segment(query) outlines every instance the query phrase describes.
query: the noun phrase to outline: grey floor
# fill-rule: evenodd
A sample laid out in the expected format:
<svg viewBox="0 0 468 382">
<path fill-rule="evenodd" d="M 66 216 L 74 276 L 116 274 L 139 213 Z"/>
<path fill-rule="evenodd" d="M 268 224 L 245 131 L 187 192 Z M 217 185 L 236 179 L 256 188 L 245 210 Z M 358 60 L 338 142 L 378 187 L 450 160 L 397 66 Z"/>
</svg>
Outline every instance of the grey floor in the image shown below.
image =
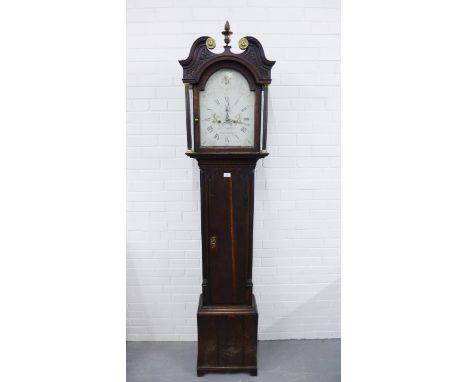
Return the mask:
<svg viewBox="0 0 468 382">
<path fill-rule="evenodd" d="M 208 373 L 201 377 L 196 377 L 196 366 L 197 346 L 196 342 L 127 342 L 127 382 L 208 382 L 212 381 L 227 382 L 242 382 L 246 381 L 267 382 L 340 382 L 340 339 L 328 339 L 326 340 L 294 340 L 260 341 L 258 348 L 258 377 L 251 377 L 248 373 L 218 374 Z"/>
</svg>

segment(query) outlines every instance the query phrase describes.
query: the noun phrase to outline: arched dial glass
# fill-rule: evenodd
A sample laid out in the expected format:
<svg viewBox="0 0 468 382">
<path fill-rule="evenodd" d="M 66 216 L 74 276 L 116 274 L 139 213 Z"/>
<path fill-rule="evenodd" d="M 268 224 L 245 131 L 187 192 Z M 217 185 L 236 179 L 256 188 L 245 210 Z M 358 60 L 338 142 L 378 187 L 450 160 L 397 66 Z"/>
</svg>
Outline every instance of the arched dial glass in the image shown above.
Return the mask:
<svg viewBox="0 0 468 382">
<path fill-rule="evenodd" d="M 206 84 L 204 91 L 200 91 L 200 143 L 201 147 L 231 146 L 234 147 L 254 147 L 254 119 L 255 91 L 250 90 L 249 84 L 243 75 L 236 70 L 228 69 L 220 69 L 211 75 Z"/>
</svg>

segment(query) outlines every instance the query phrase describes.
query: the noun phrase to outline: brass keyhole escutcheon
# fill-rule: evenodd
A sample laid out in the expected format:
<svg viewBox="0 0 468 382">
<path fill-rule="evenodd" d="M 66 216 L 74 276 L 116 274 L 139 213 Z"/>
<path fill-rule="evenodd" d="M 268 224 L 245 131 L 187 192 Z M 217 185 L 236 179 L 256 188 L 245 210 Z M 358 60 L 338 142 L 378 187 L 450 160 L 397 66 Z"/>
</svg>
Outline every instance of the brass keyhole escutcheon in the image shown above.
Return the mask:
<svg viewBox="0 0 468 382">
<path fill-rule="evenodd" d="M 216 247 L 217 239 L 216 241 L 216 236 L 214 235 L 213 234 L 210 238 L 210 247 L 213 249 L 217 248 Z"/>
</svg>

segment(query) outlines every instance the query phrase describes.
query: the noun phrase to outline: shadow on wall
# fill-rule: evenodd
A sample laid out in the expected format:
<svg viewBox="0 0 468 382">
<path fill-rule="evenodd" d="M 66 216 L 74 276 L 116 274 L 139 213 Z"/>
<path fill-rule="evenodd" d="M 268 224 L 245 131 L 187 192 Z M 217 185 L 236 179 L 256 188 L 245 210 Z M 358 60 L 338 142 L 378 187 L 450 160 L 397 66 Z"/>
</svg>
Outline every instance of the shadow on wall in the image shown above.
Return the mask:
<svg viewBox="0 0 468 382">
<path fill-rule="evenodd" d="M 200 285 L 188 285 L 184 287 L 186 295 L 190 302 L 173 302 L 169 293 L 164 293 L 164 280 L 151 275 L 154 270 L 150 266 L 146 269 L 139 269 L 136 275 L 132 267 L 133 259 L 128 259 L 129 265 L 127 276 L 127 341 L 161 341 L 196 340 L 196 316 L 197 298 L 199 294 Z M 295 301 L 262 301 L 263 293 L 256 293 L 259 313 L 259 340 L 289 339 L 340 338 L 340 279 L 338 278 L 305 302 Z M 151 283 L 150 278 L 158 278 L 157 284 Z M 303 292 L 307 292 L 306 284 Z"/>
<path fill-rule="evenodd" d="M 303 303 L 297 302 L 280 302 L 274 303 L 274 307 L 279 313 L 282 316 L 271 324 L 261 325 L 262 310 L 261 296 L 257 299 L 259 303 L 259 313 L 260 319 L 259 336 L 259 340 L 286 339 L 323 338 L 341 338 L 340 325 L 340 299 L 341 285 L 340 278 L 338 278 L 310 299 Z"/>
<path fill-rule="evenodd" d="M 169 258 L 153 259 L 148 259 L 148 265 L 143 267 L 140 258 L 136 264 L 133 258 L 128 258 L 127 279 L 127 341 L 163 341 L 196 340 L 196 314 L 197 300 L 201 289 L 198 279 L 195 286 L 191 284 L 174 286 L 170 284 L 170 272 L 175 271 L 181 271 L 176 269 L 169 269 L 150 264 L 155 260 L 169 261 Z M 173 301 L 168 289 L 178 288 L 181 297 L 187 297 L 187 301 Z M 134 268 L 137 263 L 140 268 Z"/>
<path fill-rule="evenodd" d="M 127 257 L 127 291 L 126 295 L 127 305 L 127 310 L 126 314 L 127 318 L 127 341 L 138 341 L 153 340 L 153 338 L 149 338 L 152 334 L 149 329 L 152 325 L 152 321 L 156 319 L 155 314 L 156 307 L 145 302 L 145 298 L 141 284 L 140 279 L 150 280 L 151 276 L 151 268 L 143 271 L 134 267 L 135 263 L 135 260 Z M 162 291 L 162 286 L 157 288 Z"/>
</svg>

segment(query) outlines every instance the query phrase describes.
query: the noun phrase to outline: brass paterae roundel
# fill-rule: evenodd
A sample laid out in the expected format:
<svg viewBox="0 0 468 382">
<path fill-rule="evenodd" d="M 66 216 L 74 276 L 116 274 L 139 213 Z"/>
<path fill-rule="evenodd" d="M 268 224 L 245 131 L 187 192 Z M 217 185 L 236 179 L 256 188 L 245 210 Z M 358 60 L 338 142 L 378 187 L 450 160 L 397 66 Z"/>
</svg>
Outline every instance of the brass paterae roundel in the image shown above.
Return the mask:
<svg viewBox="0 0 468 382">
<path fill-rule="evenodd" d="M 245 50 L 248 46 L 249 44 L 248 40 L 244 37 L 239 40 L 239 47 L 241 50 Z"/>
<path fill-rule="evenodd" d="M 215 48 L 216 46 L 216 42 L 212 37 L 208 37 L 206 40 L 206 45 L 209 50 L 210 48 L 210 50 Z"/>
</svg>

